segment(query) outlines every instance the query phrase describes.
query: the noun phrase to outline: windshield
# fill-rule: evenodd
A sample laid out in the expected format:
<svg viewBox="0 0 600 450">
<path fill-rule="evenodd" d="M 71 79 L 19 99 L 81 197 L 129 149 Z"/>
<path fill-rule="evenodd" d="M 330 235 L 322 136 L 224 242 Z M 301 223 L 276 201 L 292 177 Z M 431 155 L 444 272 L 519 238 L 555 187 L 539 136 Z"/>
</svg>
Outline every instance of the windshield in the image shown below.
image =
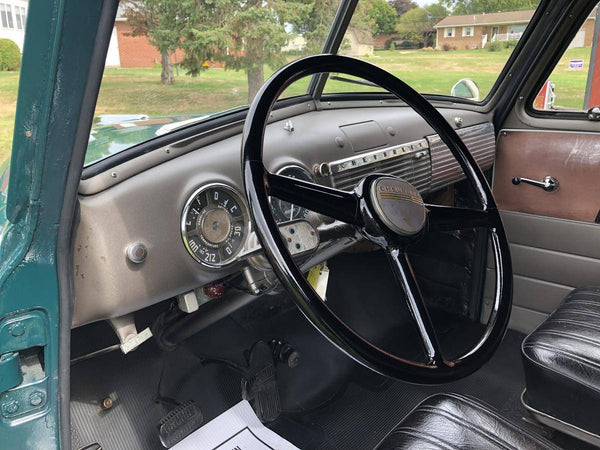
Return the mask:
<svg viewBox="0 0 600 450">
<path fill-rule="evenodd" d="M 85 162 L 88 165 L 127 148 L 187 125 L 204 120 L 211 115 L 249 104 L 266 79 L 276 70 L 299 56 L 321 53 L 339 5 L 339 0 L 251 0 L 244 2 L 225 0 L 217 2 L 182 2 L 178 0 L 121 0 L 117 16 L 112 33 Z M 294 96 L 306 93 L 309 80 L 304 78 L 288 88 L 282 97 Z"/>
<path fill-rule="evenodd" d="M 397 76 L 420 93 L 461 97 L 480 102 L 487 97 L 534 14 L 540 0 L 511 0 L 503 2 L 492 2 L 455 0 L 406 2 L 378 0 L 359 3 L 346 31 L 339 53 L 368 61 Z M 325 94 L 359 92 L 381 92 L 380 88 L 358 83 L 350 77 L 333 75 L 329 78 L 324 90 Z M 377 5 L 376 9 L 368 4 Z"/>
<path fill-rule="evenodd" d="M 121 0 L 112 34 L 85 162 L 88 165 L 127 148 L 251 102 L 266 79 L 275 71 L 287 63 L 302 56 L 321 53 L 341 0 L 221 0 L 217 2 L 183 2 L 176 0 Z M 360 0 L 337 52 L 369 61 L 396 75 L 420 93 L 450 95 L 480 102 L 488 95 L 533 16 L 540 0 L 513 0 L 502 2 L 477 2 L 458 0 L 419 1 L 379 0 Z M 341 74 L 329 74 L 323 93 L 381 92 L 380 88 Z M 305 78 L 293 84 L 283 93 L 282 98 L 307 93 L 309 79 Z"/>
</svg>

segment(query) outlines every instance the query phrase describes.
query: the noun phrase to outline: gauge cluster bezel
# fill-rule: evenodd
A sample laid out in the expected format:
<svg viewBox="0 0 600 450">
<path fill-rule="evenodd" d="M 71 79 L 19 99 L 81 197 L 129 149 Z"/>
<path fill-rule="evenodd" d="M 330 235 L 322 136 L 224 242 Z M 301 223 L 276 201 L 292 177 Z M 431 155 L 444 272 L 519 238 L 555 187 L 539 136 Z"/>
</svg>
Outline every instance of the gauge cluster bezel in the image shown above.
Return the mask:
<svg viewBox="0 0 600 450">
<path fill-rule="evenodd" d="M 244 248 L 250 232 L 251 223 L 246 203 L 243 197 L 238 190 L 227 184 L 220 182 L 212 182 L 214 183 L 203 184 L 192 192 L 186 202 L 181 213 L 180 226 L 181 235 L 183 242 L 188 254 L 197 262 L 203 266 L 213 269 L 221 269 L 229 266 L 238 261 L 238 257 Z M 241 240 L 237 249 L 227 258 L 217 263 L 213 263 L 199 258 L 190 246 L 187 234 L 186 225 L 186 219 L 192 205 L 199 195 L 211 189 L 221 189 L 227 191 L 228 194 L 233 197 L 242 210 L 242 218 L 244 226 Z"/>
</svg>

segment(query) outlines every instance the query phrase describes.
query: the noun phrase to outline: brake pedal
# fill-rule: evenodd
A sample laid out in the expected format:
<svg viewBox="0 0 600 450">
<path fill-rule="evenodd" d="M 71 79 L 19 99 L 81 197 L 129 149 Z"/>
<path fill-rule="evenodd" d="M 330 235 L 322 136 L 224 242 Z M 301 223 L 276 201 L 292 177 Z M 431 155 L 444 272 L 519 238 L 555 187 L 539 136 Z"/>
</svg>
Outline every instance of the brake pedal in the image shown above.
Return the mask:
<svg viewBox="0 0 600 450">
<path fill-rule="evenodd" d="M 159 421 L 159 438 L 162 444 L 165 448 L 169 448 L 175 445 L 201 426 L 203 421 L 203 416 L 201 411 L 194 401 L 190 400 L 182 404 L 171 411 Z"/>
<path fill-rule="evenodd" d="M 274 358 L 273 351 L 269 345 L 263 341 L 258 341 L 250 350 L 248 358 L 248 368 L 245 374 L 242 378 L 242 397 L 251 404 L 258 418 L 264 423 L 272 422 L 278 418 L 281 413 L 281 404 Z"/>
</svg>

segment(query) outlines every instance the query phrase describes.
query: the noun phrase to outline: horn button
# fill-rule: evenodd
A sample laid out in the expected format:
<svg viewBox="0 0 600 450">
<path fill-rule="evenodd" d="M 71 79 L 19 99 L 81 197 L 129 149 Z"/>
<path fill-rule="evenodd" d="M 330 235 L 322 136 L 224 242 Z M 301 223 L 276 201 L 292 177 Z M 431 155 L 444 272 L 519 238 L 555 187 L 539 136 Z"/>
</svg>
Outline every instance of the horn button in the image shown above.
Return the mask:
<svg viewBox="0 0 600 450">
<path fill-rule="evenodd" d="M 373 206 L 374 213 L 389 230 L 398 235 L 405 237 L 411 237 L 420 233 L 425 225 L 426 221 L 426 209 L 420 193 L 413 185 L 402 179 L 393 177 L 381 177 L 374 181 L 371 186 L 370 193 L 370 199 Z"/>
</svg>

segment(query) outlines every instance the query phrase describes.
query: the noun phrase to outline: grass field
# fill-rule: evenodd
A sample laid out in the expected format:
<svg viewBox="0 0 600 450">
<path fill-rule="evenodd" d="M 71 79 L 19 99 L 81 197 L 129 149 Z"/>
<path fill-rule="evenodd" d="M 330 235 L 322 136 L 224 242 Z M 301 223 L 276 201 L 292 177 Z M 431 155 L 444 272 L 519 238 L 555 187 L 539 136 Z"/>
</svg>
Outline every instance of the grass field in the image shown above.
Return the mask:
<svg viewBox="0 0 600 450">
<path fill-rule="evenodd" d="M 181 71 L 173 86 L 160 85 L 160 68 L 147 69 L 106 69 L 95 114 L 145 114 L 153 116 L 208 112 L 215 112 L 247 103 L 247 86 L 244 72 L 227 71 L 222 69 L 211 69 L 194 78 L 186 75 Z M 479 85 L 483 97 L 489 92 L 510 54 L 509 50 L 490 52 L 486 50 L 469 50 L 445 52 L 412 50 L 399 51 L 380 51 L 364 59 L 394 73 L 419 91 L 429 93 L 449 94 L 454 83 L 461 78 L 471 78 Z M 589 48 L 568 49 L 551 77 L 556 86 L 557 105 L 582 109 L 590 52 Z M 19 74 L 15 72 L 0 72 L 0 164 L 10 156 Z M 367 87 L 339 82 L 329 82 L 325 92 L 366 91 Z M 301 80 L 286 91 L 283 95 L 296 95 L 305 91 L 308 80 Z M 568 61 L 572 59 L 584 59 L 584 70 L 568 70 Z M 267 70 L 266 77 L 272 72 Z"/>
</svg>

